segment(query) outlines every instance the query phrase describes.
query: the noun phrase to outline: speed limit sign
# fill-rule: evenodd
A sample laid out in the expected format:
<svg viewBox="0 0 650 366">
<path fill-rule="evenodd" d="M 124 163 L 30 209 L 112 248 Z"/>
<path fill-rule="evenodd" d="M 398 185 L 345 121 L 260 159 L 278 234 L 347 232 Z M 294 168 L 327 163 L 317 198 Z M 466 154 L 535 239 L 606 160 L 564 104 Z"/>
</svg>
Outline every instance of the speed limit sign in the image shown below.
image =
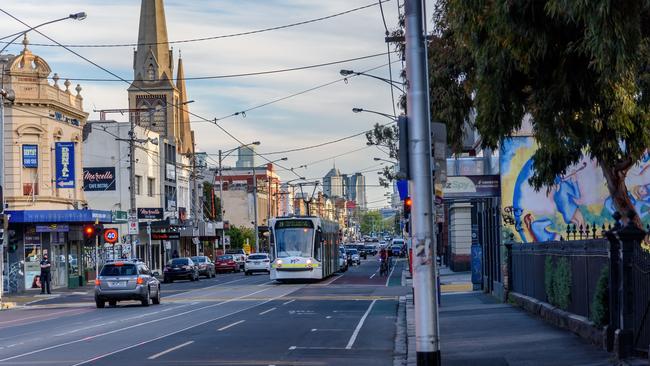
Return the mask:
<svg viewBox="0 0 650 366">
<path fill-rule="evenodd" d="M 118 241 L 119 235 L 117 229 L 113 228 L 109 228 L 104 230 L 104 234 L 103 236 L 106 243 L 114 244 Z"/>
</svg>

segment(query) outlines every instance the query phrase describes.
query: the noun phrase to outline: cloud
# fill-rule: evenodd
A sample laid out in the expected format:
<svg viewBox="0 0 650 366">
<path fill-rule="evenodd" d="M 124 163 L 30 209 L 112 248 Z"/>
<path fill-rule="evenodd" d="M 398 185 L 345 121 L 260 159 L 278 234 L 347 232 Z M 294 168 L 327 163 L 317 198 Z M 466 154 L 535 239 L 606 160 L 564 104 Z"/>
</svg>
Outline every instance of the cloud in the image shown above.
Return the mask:
<svg viewBox="0 0 650 366">
<path fill-rule="evenodd" d="M 265 33 L 201 42 L 173 44 L 175 57 L 182 51 L 186 77 L 243 73 L 307 65 L 374 54 L 385 50 L 384 29 L 377 6 L 323 21 Z M 246 113 L 246 117 L 237 116 L 220 121 L 221 125 L 243 142 L 262 140 L 259 151 L 276 151 L 320 143 L 369 129 L 375 123 L 388 121 L 374 115 L 350 113 L 354 106 L 392 114 L 390 91 L 386 85 L 374 79 L 357 77 L 346 83 L 341 82 Z M 202 1 L 168 0 L 165 3 L 169 40 L 180 40 L 241 32 L 292 23 L 329 15 L 374 2 L 369 0 L 328 1 L 288 0 Z M 226 116 L 340 78 L 339 69 L 363 70 L 385 64 L 388 59 L 381 57 L 340 65 L 273 75 L 187 82 L 190 99 L 197 101 L 188 106 L 192 112 L 207 119 Z M 114 0 L 110 2 L 97 0 L 44 2 L 39 0 L 3 0 L 3 8 L 32 25 L 82 10 L 88 13 L 88 18 L 80 22 L 68 20 L 42 27 L 43 31 L 62 43 L 84 44 L 133 43 L 137 41 L 140 2 L 132 0 Z M 60 48 L 34 46 L 30 49 L 44 58 L 58 75 L 71 78 L 75 85 L 75 78 L 113 78 L 108 74 Z M 83 88 L 85 110 L 123 108 L 128 107 L 126 83 L 79 82 Z M 133 47 L 116 48 L 78 48 L 74 50 L 124 78 L 133 78 Z M 288 154 L 287 166 L 298 166 L 365 146 L 365 138 L 359 137 L 321 148 Z M 199 149 L 210 152 L 236 147 L 236 142 L 210 123 L 193 123 Z M 381 153 L 375 149 L 366 149 L 336 158 L 336 165 L 343 171 L 350 173 L 374 164 L 372 158 Z M 332 166 L 334 158 L 314 165 L 300 173 L 311 177 L 321 177 Z M 25 27 L 14 21 L 4 19 L 0 23 L 0 36 L 20 31 Z M 390 1 L 383 4 L 389 28 L 397 23 L 396 2 Z M 374 187 L 368 190 L 368 201 L 380 199 L 385 189 Z M 30 34 L 31 44 L 50 42 L 36 34 Z M 369 185 L 377 185 L 377 173 L 369 172 L 366 179 Z M 387 67 L 372 72 L 377 76 L 388 77 Z M 13 52 L 20 52 L 19 44 L 9 48 Z M 293 175 L 282 172 L 281 176 L 289 180 Z M 395 79 L 399 68 L 399 64 L 393 66 Z M 91 112 L 92 119 L 98 115 Z"/>
</svg>

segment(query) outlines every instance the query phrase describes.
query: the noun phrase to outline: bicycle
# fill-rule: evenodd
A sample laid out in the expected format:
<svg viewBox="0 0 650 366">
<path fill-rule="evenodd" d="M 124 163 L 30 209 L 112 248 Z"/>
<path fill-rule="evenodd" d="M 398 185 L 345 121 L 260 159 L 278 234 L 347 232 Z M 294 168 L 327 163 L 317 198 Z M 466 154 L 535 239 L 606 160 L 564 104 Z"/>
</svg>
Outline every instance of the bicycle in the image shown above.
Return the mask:
<svg viewBox="0 0 650 366">
<path fill-rule="evenodd" d="M 380 276 L 387 276 L 389 271 L 388 264 L 387 260 L 382 260 L 384 259 L 380 260 Z"/>
</svg>

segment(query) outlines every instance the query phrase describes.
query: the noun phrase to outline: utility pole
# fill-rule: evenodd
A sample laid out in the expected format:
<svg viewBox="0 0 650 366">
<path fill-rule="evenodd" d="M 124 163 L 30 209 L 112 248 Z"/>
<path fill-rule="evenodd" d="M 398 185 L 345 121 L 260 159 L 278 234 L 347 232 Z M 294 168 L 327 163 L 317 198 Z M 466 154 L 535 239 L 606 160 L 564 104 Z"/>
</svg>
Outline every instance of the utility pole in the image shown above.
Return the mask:
<svg viewBox="0 0 650 366">
<path fill-rule="evenodd" d="M 258 227 L 257 196 L 257 182 L 255 166 L 255 161 L 253 160 L 252 168 L 253 180 L 253 194 L 254 216 L 254 220 L 255 242 L 255 249 L 256 253 L 259 253 L 259 236 Z"/>
<path fill-rule="evenodd" d="M 218 165 L 219 173 L 219 182 L 220 186 L 219 197 L 219 212 L 220 210 L 219 218 L 224 226 L 224 221 L 223 217 L 224 213 L 223 206 L 223 186 L 222 163 L 222 152 L 221 148 L 218 152 L 218 157 L 219 167 Z M 225 230 L 222 226 L 220 239 L 223 247 L 223 254 L 225 254 L 226 250 L 224 238 Z"/>
<path fill-rule="evenodd" d="M 128 133 L 129 136 L 128 140 L 129 146 L 129 174 L 130 196 L 130 216 L 129 220 L 135 219 L 136 223 L 138 223 L 136 203 L 136 190 L 135 183 L 136 179 L 135 170 L 135 125 L 134 116 L 130 116 L 130 129 Z M 137 258 L 136 246 L 135 242 L 138 234 L 130 234 L 131 252 L 131 258 Z M 138 228 L 139 231 L 139 224 L 137 224 Z"/>
<path fill-rule="evenodd" d="M 4 101 L 5 99 L 11 102 L 15 101 L 15 94 L 13 90 L 6 90 L 0 87 L 0 205 L 2 205 L 0 212 L 2 218 L 3 228 L 2 239 L 0 247 L 0 307 L 2 303 L 4 288 L 4 280 L 3 276 L 4 270 L 4 251 L 8 244 L 8 229 L 9 215 L 4 214 L 5 203 L 4 198 L 5 176 L 4 168 L 5 154 L 4 131 Z M 4 74 L 4 65 L 3 67 L 3 76 Z"/>
<path fill-rule="evenodd" d="M 196 255 L 199 256 L 199 244 L 198 237 L 195 237 L 194 234 L 198 232 L 198 226 L 199 222 L 198 213 L 198 194 L 197 175 L 196 156 L 195 145 L 193 141 L 192 152 L 192 171 L 190 176 L 192 181 L 192 201 L 193 233 L 193 238 L 191 239 L 195 241 L 196 251 Z"/>
<path fill-rule="evenodd" d="M 414 250 L 414 272 L 413 276 L 414 292 L 416 347 L 417 366 L 441 365 L 437 296 L 437 273 L 435 256 L 436 242 L 433 223 L 435 216 L 433 205 L 433 167 L 431 159 L 431 144 L 428 88 L 427 49 L 423 32 L 423 15 L 422 0 L 405 0 L 405 11 L 406 73 L 408 85 L 407 96 L 407 103 L 409 107 L 409 124 L 408 128 L 410 169 L 411 177 L 409 189 L 413 198 L 411 239 Z"/>
</svg>

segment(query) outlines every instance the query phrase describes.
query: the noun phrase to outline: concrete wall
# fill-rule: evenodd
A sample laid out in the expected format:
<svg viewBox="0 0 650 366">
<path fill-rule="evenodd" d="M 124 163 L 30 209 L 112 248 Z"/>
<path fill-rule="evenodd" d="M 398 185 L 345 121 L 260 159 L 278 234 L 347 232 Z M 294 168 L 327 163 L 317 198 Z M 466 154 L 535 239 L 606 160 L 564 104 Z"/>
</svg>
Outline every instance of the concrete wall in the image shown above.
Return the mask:
<svg viewBox="0 0 650 366">
<path fill-rule="evenodd" d="M 460 203 L 458 204 L 452 204 L 450 208 L 450 223 L 449 236 L 451 253 L 450 268 L 454 271 L 466 271 L 470 270 L 471 238 L 471 204 L 467 203 Z"/>
</svg>

